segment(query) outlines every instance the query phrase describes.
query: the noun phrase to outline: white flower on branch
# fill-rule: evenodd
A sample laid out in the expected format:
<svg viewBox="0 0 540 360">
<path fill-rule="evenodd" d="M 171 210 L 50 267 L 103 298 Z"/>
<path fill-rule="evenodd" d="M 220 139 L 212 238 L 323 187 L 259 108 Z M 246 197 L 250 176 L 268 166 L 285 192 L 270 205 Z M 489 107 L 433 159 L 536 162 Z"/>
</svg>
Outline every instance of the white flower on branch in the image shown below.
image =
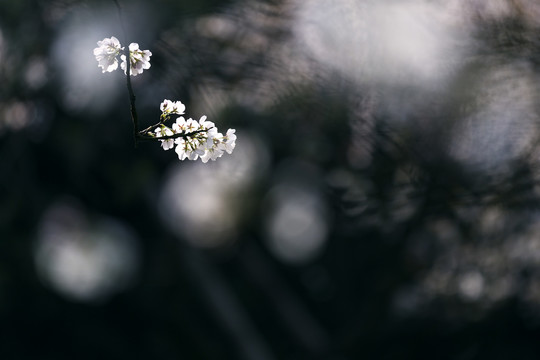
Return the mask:
<svg viewBox="0 0 540 360">
<path fill-rule="evenodd" d="M 200 158 L 202 162 L 206 163 L 210 160 L 214 161 L 218 158 L 222 156 L 224 152 L 231 154 L 235 146 L 236 137 L 234 129 L 229 129 L 225 136 L 218 131 L 213 122 L 207 120 L 207 116 L 202 116 L 198 121 L 190 118 L 186 120 L 183 116 L 179 116 L 171 128 L 170 128 L 161 123 L 154 131 L 155 138 L 166 136 L 172 137 L 162 141 L 162 147 L 167 150 L 173 147 L 172 140 L 176 146 L 175 150 L 180 160 L 196 160 Z M 180 101 L 174 102 L 165 99 L 160 106 L 162 113 L 162 121 L 167 121 L 168 115 L 179 111 L 184 112 L 185 107 Z"/>
<path fill-rule="evenodd" d="M 174 132 L 170 129 L 164 126 L 163 125 L 163 129 L 159 127 L 155 130 L 156 137 L 169 136 L 175 135 L 174 134 Z M 168 150 L 174 147 L 174 139 L 168 139 L 166 140 L 161 140 L 161 143 L 164 150 Z"/>
<path fill-rule="evenodd" d="M 165 99 L 160 105 L 160 108 L 162 112 L 162 116 L 164 116 L 172 114 L 176 114 L 180 115 L 184 114 L 185 110 L 185 105 L 180 101 L 176 101 L 174 102 L 170 100 Z"/>
<path fill-rule="evenodd" d="M 221 140 L 221 145 L 226 152 L 230 154 L 232 153 L 234 148 L 235 148 L 235 142 L 237 137 L 235 133 L 236 129 L 228 129 L 227 133 L 226 134 Z"/>
<path fill-rule="evenodd" d="M 98 66 L 102 68 L 102 73 L 108 72 L 112 72 L 118 68 L 118 62 L 117 57 L 123 49 L 120 44 L 116 37 L 112 36 L 111 38 L 106 38 L 101 41 L 97 42 L 98 47 L 93 50 L 93 52 L 98 62 Z"/>
<path fill-rule="evenodd" d="M 129 45 L 130 61 L 130 75 L 135 76 L 142 73 L 146 69 L 150 69 L 150 56 L 153 54 L 148 50 L 140 50 L 138 43 L 132 43 Z M 121 55 L 121 61 L 122 59 L 121 67 L 125 74 L 127 70 L 127 64 L 125 55 Z"/>
<path fill-rule="evenodd" d="M 111 38 L 107 38 L 97 42 L 98 47 L 93 50 L 95 56 L 99 67 L 102 67 L 102 72 L 112 72 L 118 68 L 118 55 L 120 55 L 121 61 L 121 67 L 125 74 L 127 69 L 126 55 L 121 54 L 124 49 L 116 37 L 112 36 Z M 130 75 L 135 76 L 142 73 L 146 69 L 150 69 L 150 56 L 153 54 L 148 50 L 140 50 L 138 43 L 132 43 L 129 45 L 130 63 Z"/>
</svg>

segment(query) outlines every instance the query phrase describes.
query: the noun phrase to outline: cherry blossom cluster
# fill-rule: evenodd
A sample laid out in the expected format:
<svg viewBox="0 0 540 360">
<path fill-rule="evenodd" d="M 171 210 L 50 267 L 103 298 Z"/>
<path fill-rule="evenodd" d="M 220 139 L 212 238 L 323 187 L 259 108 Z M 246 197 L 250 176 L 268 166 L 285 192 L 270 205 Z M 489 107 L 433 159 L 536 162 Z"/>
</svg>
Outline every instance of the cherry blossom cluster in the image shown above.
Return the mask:
<svg viewBox="0 0 540 360">
<path fill-rule="evenodd" d="M 102 72 L 112 72 L 118 68 L 118 55 L 120 55 L 121 63 L 121 68 L 126 74 L 127 68 L 126 56 L 122 53 L 124 49 L 116 37 L 112 36 L 97 42 L 98 47 L 93 50 L 94 55 L 98 62 L 98 66 L 102 68 Z M 150 69 L 150 56 L 153 54 L 148 50 L 140 50 L 138 43 L 131 43 L 129 46 L 130 68 L 130 75 L 135 76 L 142 73 L 146 69 Z"/>
<path fill-rule="evenodd" d="M 98 47 L 92 50 L 103 73 L 115 71 L 118 67 L 118 60 L 119 54 L 121 62 L 120 66 L 127 77 L 127 87 L 130 95 L 131 115 L 133 123 L 135 143 L 140 139 L 160 141 L 164 150 L 171 150 L 174 146 L 180 160 L 196 160 L 200 158 L 202 162 L 206 163 L 210 160 L 214 161 L 226 152 L 231 154 L 235 146 L 236 138 L 235 129 L 229 129 L 224 135 L 218 131 L 213 122 L 208 121 L 206 115 L 197 120 L 190 118 L 186 120 L 183 116 L 179 116 L 171 127 L 164 124 L 170 120 L 172 115 L 183 115 L 187 107 L 180 101 L 165 100 L 160 104 L 161 114 L 159 122 L 141 131 L 138 128 L 138 118 L 135 105 L 135 97 L 129 78 L 135 76 L 150 68 L 150 57 L 152 53 L 147 50 L 140 50 L 138 43 L 130 43 L 129 48 L 129 59 L 130 77 L 126 74 L 128 66 L 124 49 L 116 37 L 112 36 L 97 42 Z"/>
<path fill-rule="evenodd" d="M 169 100 L 164 100 L 161 104 L 161 122 L 154 131 L 155 138 L 167 137 L 167 139 L 161 140 L 161 145 L 164 150 L 169 150 L 176 146 L 175 150 L 180 160 L 196 160 L 200 158 L 204 164 L 210 160 L 214 161 L 226 152 L 231 154 L 235 146 L 236 137 L 234 129 L 229 129 L 225 135 L 219 132 L 213 122 L 206 120 L 207 116 L 202 116 L 198 121 L 190 118 L 186 120 L 183 116 L 178 117 L 171 128 L 163 124 L 164 121 L 168 120 L 171 114 L 183 114 L 185 110 L 185 106 L 179 101 L 173 102 Z"/>
</svg>

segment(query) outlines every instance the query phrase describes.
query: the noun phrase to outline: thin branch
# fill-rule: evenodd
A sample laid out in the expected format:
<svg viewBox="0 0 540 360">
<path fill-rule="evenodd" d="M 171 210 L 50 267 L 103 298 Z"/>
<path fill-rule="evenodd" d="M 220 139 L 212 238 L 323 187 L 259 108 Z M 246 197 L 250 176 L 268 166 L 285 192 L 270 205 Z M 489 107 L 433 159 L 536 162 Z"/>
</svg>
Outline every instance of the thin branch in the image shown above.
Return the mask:
<svg viewBox="0 0 540 360">
<path fill-rule="evenodd" d="M 155 129 L 159 126 L 165 123 L 165 122 L 169 120 L 169 119 L 168 115 L 167 117 L 163 118 L 157 123 L 148 127 L 145 129 L 140 131 L 139 134 L 144 134 L 152 131 Z"/>
<path fill-rule="evenodd" d="M 126 66 L 126 77 L 127 81 L 126 81 L 129 94 L 130 104 L 130 108 L 131 116 L 133 124 L 133 132 L 135 147 L 137 146 L 137 141 L 139 133 L 138 128 L 138 117 L 135 104 L 136 97 L 133 91 L 131 83 L 130 69 L 130 65 L 129 48 L 125 51 L 127 60 L 126 61 L 127 65 Z"/>
<path fill-rule="evenodd" d="M 126 58 L 126 83 L 129 95 L 130 105 L 130 110 L 133 126 L 133 135 L 134 139 L 135 147 L 137 147 L 138 134 L 138 117 L 135 104 L 136 97 L 133 90 L 131 83 L 131 66 L 129 46 L 124 51 L 124 55 Z M 127 40 L 127 33 L 125 29 L 123 18 L 123 13 L 122 8 L 118 0 L 113 0 L 117 7 L 120 25 L 122 29 L 124 37 L 124 43 L 128 43 Z"/>
<path fill-rule="evenodd" d="M 148 135 L 148 132 L 141 131 L 136 135 L 137 139 L 144 140 L 167 140 L 172 139 L 181 138 L 185 139 L 190 137 L 194 137 L 194 135 L 201 133 L 206 132 L 211 129 L 200 129 L 202 130 L 197 130 L 192 132 L 186 133 L 177 133 L 177 134 L 158 137 L 156 136 Z"/>
</svg>

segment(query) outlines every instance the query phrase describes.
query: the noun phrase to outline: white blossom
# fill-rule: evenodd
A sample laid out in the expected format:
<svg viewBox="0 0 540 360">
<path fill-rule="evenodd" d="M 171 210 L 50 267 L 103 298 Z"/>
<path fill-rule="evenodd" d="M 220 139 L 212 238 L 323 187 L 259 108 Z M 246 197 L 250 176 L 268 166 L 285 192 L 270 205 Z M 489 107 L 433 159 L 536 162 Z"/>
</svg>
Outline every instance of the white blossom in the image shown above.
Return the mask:
<svg viewBox="0 0 540 360">
<path fill-rule="evenodd" d="M 135 76 L 142 73 L 146 69 L 150 69 L 150 56 L 153 54 L 148 50 L 140 50 L 138 43 L 132 43 L 129 45 L 130 63 L 130 75 Z M 121 61 L 122 59 L 121 67 L 125 74 L 127 70 L 126 55 L 121 55 Z"/>
<path fill-rule="evenodd" d="M 156 137 L 169 136 L 175 135 L 174 134 L 174 132 L 170 129 L 166 127 L 162 128 L 164 129 L 158 127 L 155 131 Z M 164 140 L 161 140 L 161 143 L 164 150 L 168 150 L 174 147 L 174 140 L 176 139 L 168 139 Z"/>
<path fill-rule="evenodd" d="M 236 129 L 228 129 L 227 133 L 226 134 L 222 139 L 222 145 L 224 146 L 224 150 L 228 153 L 231 154 L 236 145 L 235 142 L 237 137 L 235 133 Z"/>
<path fill-rule="evenodd" d="M 170 128 L 162 124 L 155 130 L 155 137 L 161 137 L 163 133 L 169 136 L 178 135 L 175 139 L 162 140 L 162 146 L 166 151 L 176 145 L 175 150 L 180 160 L 196 160 L 200 158 L 202 162 L 206 163 L 210 160 L 214 161 L 220 157 L 226 152 L 231 154 L 235 146 L 236 137 L 234 129 L 229 129 L 225 135 L 219 132 L 213 122 L 207 120 L 207 116 L 203 115 L 198 121 L 191 118 L 186 120 L 183 116 L 178 117 Z M 170 114 L 177 113 L 185 111 L 185 106 L 179 101 L 174 102 L 166 99 L 159 105 L 162 112 L 162 123 L 168 120 Z"/>
<path fill-rule="evenodd" d="M 209 130 L 213 128 L 215 128 L 215 124 L 213 122 L 209 121 L 206 120 L 207 117 L 204 114 L 200 119 L 199 121 L 200 127 L 204 129 Z"/>
<path fill-rule="evenodd" d="M 123 49 L 120 44 L 120 43 L 116 37 L 112 36 L 111 38 L 106 38 L 101 41 L 97 42 L 98 47 L 93 50 L 93 52 L 98 62 L 98 67 L 101 67 L 103 73 L 108 72 L 112 72 L 118 68 L 118 61 L 117 57 Z"/>
<path fill-rule="evenodd" d="M 124 49 L 116 37 L 113 36 L 97 42 L 98 47 L 93 50 L 95 56 L 99 67 L 102 67 L 102 72 L 112 72 L 118 68 L 118 55 L 120 55 L 121 62 L 120 66 L 125 74 L 127 70 L 126 56 L 122 53 Z M 148 50 L 140 50 L 138 43 L 131 43 L 129 46 L 130 68 L 130 75 L 135 76 L 142 73 L 146 69 L 150 69 L 150 56 L 153 54 Z M 180 112 L 182 104 L 176 104 Z"/>
<path fill-rule="evenodd" d="M 184 140 L 180 138 L 176 139 L 181 141 L 178 141 L 177 143 L 177 147 L 176 145 L 175 151 L 177 154 L 180 160 L 183 160 L 188 157 L 187 156 L 189 152 L 187 148 L 186 149 L 186 144 Z"/>
<path fill-rule="evenodd" d="M 209 160 L 215 161 L 215 160 L 223 155 L 223 149 L 221 148 L 219 138 L 221 138 L 222 134 L 218 132 L 216 128 L 214 127 L 207 132 L 207 139 L 203 147 L 205 152 L 201 157 L 201 159 L 205 164 Z"/>
<path fill-rule="evenodd" d="M 178 117 L 176 121 L 173 125 L 172 127 L 174 132 L 177 133 L 182 133 L 186 132 L 186 121 L 184 117 L 180 116 L 181 117 Z"/>
<path fill-rule="evenodd" d="M 170 100 L 165 99 L 161 104 L 160 107 L 163 116 L 164 115 L 176 114 L 180 115 L 184 114 L 185 110 L 185 105 L 180 101 L 176 101 L 174 102 Z"/>
<path fill-rule="evenodd" d="M 163 114 L 170 114 L 173 110 L 173 103 L 171 100 L 165 99 L 160 105 L 160 110 L 161 110 Z"/>
<path fill-rule="evenodd" d="M 214 161 L 218 158 L 222 156 L 223 152 L 222 150 L 216 147 L 212 147 L 206 149 L 204 154 L 200 156 L 203 163 L 207 163 L 210 160 Z"/>
</svg>

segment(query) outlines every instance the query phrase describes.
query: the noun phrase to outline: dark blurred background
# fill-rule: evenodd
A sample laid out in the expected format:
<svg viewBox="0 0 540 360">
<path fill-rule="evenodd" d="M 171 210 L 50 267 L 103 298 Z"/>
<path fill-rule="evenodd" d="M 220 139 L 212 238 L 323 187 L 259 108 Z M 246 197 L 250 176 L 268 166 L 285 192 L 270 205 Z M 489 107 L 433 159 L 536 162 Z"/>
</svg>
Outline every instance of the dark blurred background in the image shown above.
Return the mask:
<svg viewBox="0 0 540 360">
<path fill-rule="evenodd" d="M 370 1 L 352 0 L 197 0 L 119 1 L 125 28 L 124 34 L 114 0 L 0 0 L 0 359 L 457 359 L 540 359 L 540 31 L 540 7 L 535 0 Z M 237 128 L 237 149 L 214 163 L 180 162 L 173 151 L 164 152 L 157 143 L 143 142 L 134 147 L 125 79 L 121 71 L 102 74 L 92 53 L 97 41 L 115 35 L 125 47 L 132 41 L 153 52 L 150 69 L 132 79 L 142 128 L 158 121 L 162 99 L 181 100 L 193 119 L 205 115 L 222 130 Z"/>
</svg>

